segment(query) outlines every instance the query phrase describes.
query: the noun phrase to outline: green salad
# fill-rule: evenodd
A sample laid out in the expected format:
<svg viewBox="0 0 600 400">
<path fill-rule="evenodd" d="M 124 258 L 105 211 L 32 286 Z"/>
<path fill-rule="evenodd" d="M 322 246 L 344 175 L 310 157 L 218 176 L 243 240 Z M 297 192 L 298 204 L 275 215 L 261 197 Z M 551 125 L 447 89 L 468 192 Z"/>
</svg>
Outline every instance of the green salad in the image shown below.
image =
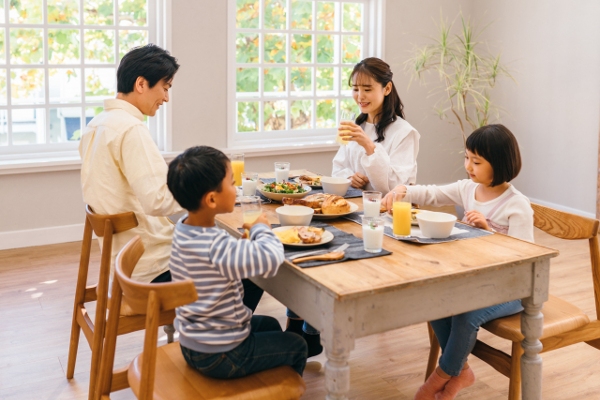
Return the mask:
<svg viewBox="0 0 600 400">
<path fill-rule="evenodd" d="M 280 182 L 278 183 L 273 183 L 267 184 L 263 186 L 262 190 L 266 192 L 277 193 L 287 193 L 285 194 L 303 193 L 307 191 L 300 185 L 290 182 Z"/>
</svg>

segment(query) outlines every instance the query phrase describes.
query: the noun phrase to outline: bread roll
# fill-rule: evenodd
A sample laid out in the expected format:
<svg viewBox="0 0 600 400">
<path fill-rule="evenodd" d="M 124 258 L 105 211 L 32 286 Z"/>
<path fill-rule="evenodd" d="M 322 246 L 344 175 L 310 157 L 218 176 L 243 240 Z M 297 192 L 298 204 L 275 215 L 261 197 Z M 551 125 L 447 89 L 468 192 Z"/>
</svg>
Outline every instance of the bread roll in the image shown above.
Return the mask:
<svg viewBox="0 0 600 400">
<path fill-rule="evenodd" d="M 341 214 L 345 213 L 349 213 L 351 209 L 350 204 L 343 197 L 334 195 L 329 195 L 323 202 L 321 207 L 323 215 Z"/>
</svg>

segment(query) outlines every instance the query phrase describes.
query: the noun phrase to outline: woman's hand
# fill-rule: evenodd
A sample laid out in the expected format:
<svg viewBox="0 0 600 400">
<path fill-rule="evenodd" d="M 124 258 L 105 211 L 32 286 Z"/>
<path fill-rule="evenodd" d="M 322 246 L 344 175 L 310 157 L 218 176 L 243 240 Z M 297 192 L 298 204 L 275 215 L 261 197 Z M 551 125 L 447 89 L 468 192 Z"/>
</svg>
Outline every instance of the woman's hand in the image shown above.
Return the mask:
<svg viewBox="0 0 600 400">
<path fill-rule="evenodd" d="M 365 149 L 367 155 L 373 154 L 375 149 L 375 145 L 373 141 L 368 136 L 359 125 L 349 121 L 341 121 L 338 130 L 338 136 L 342 137 L 342 139 L 349 141 L 354 141 Z"/>
<path fill-rule="evenodd" d="M 351 185 L 352 187 L 360 189 L 365 187 L 368 182 L 369 184 L 369 180 L 367 176 L 357 172 L 353 175 L 347 178 L 351 180 Z"/>
<path fill-rule="evenodd" d="M 467 223 L 471 225 L 481 229 L 490 230 L 490 229 L 485 218 L 480 212 L 473 210 L 465 212 L 465 218 L 464 218 Z"/>
<path fill-rule="evenodd" d="M 382 200 L 382 206 L 384 206 L 388 212 L 392 212 L 394 197 L 394 193 L 406 193 L 407 189 L 405 185 L 399 185 L 395 187 L 392 190 L 386 194 Z"/>
</svg>

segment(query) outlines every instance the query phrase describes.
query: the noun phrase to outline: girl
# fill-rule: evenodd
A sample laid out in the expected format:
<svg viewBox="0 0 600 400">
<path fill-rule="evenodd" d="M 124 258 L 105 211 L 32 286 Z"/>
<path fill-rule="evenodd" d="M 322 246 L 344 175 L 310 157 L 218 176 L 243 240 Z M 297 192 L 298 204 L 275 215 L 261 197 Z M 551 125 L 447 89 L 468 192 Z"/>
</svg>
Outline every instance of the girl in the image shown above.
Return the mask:
<svg viewBox="0 0 600 400">
<path fill-rule="evenodd" d="M 466 211 L 463 221 L 479 228 L 502 233 L 533 242 L 533 211 L 527 198 L 512 186 L 509 182 L 517 176 L 521 167 L 521 159 L 517 142 L 513 134 L 503 125 L 488 125 L 474 131 L 466 140 L 465 168 L 470 178 L 443 186 L 398 186 L 393 190 L 400 193 L 409 191 L 415 203 L 437 206 L 446 205 L 462 205 Z M 438 367 L 418 390 L 414 400 L 434 399 L 439 400 L 454 399 L 460 390 L 473 384 L 475 377 L 467 362 L 467 358 L 475 344 L 479 327 L 489 321 L 522 311 L 521 300 L 517 300 L 434 321 L 431 324 L 442 349 Z M 383 201 L 389 211 L 392 207 L 393 196 L 390 192 Z"/>
<path fill-rule="evenodd" d="M 341 146 L 333 160 L 332 176 L 349 178 L 353 187 L 379 191 L 386 194 L 395 186 L 401 184 L 415 184 L 417 169 L 416 160 L 419 148 L 419 133 L 404 119 L 403 106 L 392 80 L 393 75 L 388 64 L 377 58 L 366 58 L 355 66 L 349 78 L 349 83 L 353 89 L 353 97 L 361 112 L 355 122 L 341 121 L 338 135 L 350 143 Z"/>
</svg>

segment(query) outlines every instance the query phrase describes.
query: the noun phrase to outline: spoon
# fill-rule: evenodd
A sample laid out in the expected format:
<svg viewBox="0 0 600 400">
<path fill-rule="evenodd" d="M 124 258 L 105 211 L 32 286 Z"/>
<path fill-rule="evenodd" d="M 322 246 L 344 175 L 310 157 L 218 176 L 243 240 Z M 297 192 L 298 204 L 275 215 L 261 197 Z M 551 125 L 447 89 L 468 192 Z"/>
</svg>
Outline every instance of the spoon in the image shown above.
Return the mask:
<svg viewBox="0 0 600 400">
<path fill-rule="evenodd" d="M 318 260 L 323 261 L 338 260 L 343 258 L 345 253 L 342 251 L 335 251 L 337 252 L 332 252 L 321 255 L 317 255 L 298 258 L 292 261 L 295 263 L 303 262 L 308 261 L 316 261 Z"/>
</svg>

